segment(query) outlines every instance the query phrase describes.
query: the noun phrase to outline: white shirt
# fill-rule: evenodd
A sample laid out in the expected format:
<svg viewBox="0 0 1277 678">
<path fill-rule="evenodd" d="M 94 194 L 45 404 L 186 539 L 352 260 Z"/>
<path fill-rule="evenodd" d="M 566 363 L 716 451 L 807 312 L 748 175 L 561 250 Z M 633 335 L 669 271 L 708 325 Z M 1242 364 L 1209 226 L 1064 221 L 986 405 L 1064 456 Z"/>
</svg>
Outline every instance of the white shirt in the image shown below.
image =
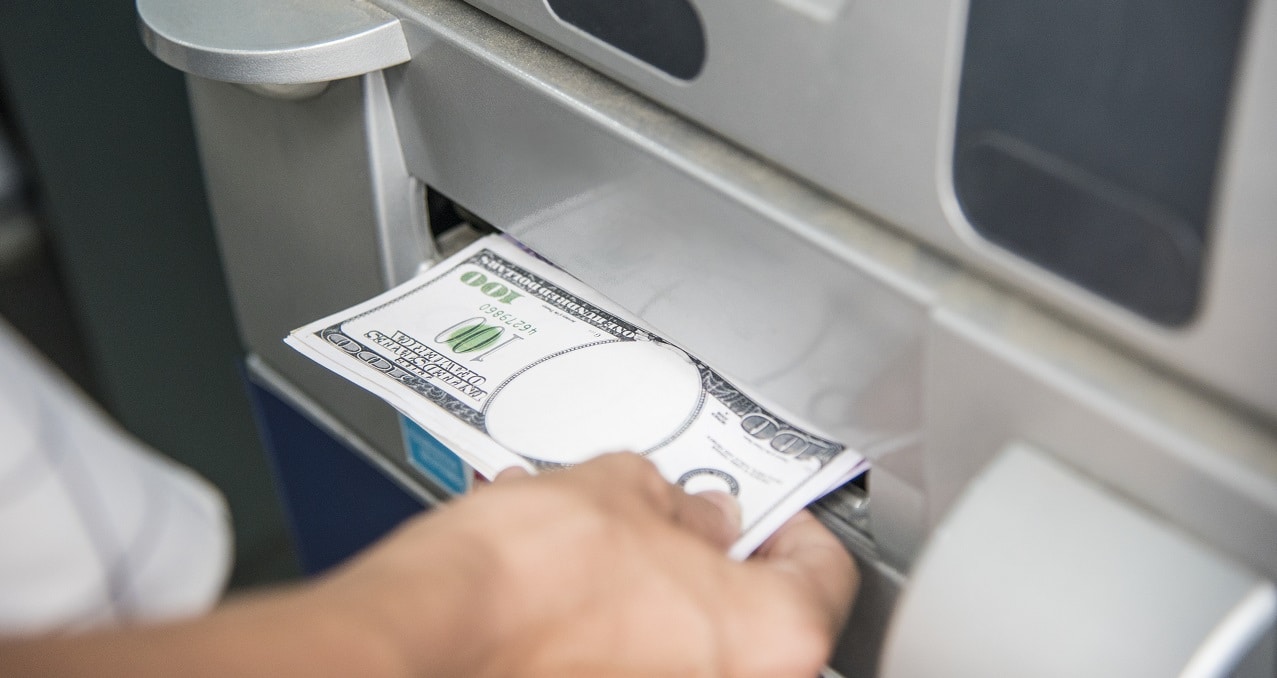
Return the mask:
<svg viewBox="0 0 1277 678">
<path fill-rule="evenodd" d="M 113 422 L 0 319 L 0 634 L 76 630 L 128 620 L 158 620 L 200 613 L 216 603 L 231 567 L 231 536 L 226 506 L 217 491 L 203 479 L 143 446 Z"/>
</svg>

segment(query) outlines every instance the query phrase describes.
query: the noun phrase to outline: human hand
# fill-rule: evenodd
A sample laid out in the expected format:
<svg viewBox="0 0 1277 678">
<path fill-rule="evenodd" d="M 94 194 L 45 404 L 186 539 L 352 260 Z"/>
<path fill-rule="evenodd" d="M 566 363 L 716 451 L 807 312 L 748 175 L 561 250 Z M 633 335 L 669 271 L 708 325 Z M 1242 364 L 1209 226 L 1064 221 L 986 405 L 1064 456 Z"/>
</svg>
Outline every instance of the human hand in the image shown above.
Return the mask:
<svg viewBox="0 0 1277 678">
<path fill-rule="evenodd" d="M 494 484 L 407 524 L 358 559 L 319 584 L 310 594 L 325 606 L 344 609 L 348 621 L 366 623 L 397 648 L 410 675 L 431 676 L 799 676 L 814 677 L 827 658 L 854 596 L 857 578 L 851 559 L 835 538 L 807 512 L 797 515 L 745 562 L 728 560 L 724 551 L 739 533 L 739 517 L 729 497 L 690 496 L 664 480 L 650 462 L 634 454 L 606 455 L 569 470 L 529 478 L 524 472 L 507 473 Z"/>
<path fill-rule="evenodd" d="M 315 582 L 243 596 L 202 617 L 156 625 L 125 626 L 86 633 L 0 639 L 0 666 L 15 677 L 85 676 L 139 678 L 225 676 L 507 677 L 640 676 L 811 677 L 817 673 L 844 621 L 857 583 L 853 563 L 834 537 L 807 513 L 796 516 L 744 563 L 728 560 L 724 551 L 740 529 L 731 500 L 689 496 L 663 480 L 651 464 L 634 454 L 608 455 L 566 471 L 535 477 L 514 477 L 414 519 L 345 566 Z"/>
</svg>

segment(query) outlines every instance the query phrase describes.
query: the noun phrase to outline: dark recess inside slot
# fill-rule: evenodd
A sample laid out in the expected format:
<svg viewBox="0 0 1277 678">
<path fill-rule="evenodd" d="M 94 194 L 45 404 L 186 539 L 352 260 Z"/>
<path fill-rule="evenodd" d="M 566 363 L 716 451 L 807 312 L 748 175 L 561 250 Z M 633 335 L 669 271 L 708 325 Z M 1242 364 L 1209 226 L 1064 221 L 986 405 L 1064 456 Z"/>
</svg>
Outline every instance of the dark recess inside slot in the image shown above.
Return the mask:
<svg viewBox="0 0 1277 678">
<path fill-rule="evenodd" d="M 482 234 L 486 234 L 498 232 L 496 228 L 489 223 L 455 202 L 432 187 L 426 187 L 426 199 L 429 224 L 432 236 L 436 238 L 455 227 L 462 224 L 467 224 Z"/>
<path fill-rule="evenodd" d="M 867 471 L 817 501 L 816 505 L 863 535 L 872 539 L 869 522 L 869 514 L 870 500 L 868 490 L 868 478 L 871 471 Z"/>
</svg>

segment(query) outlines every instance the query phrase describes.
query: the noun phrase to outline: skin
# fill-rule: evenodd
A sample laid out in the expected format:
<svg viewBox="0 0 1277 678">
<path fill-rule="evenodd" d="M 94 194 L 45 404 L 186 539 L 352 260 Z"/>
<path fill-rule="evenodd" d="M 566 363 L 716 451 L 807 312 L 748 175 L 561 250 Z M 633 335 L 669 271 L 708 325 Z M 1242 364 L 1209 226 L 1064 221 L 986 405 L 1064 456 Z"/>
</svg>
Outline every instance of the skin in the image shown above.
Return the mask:
<svg viewBox="0 0 1277 678">
<path fill-rule="evenodd" d="M 851 604 L 858 580 L 853 563 L 836 539 L 807 512 L 794 517 L 746 562 L 728 560 L 724 552 L 740 530 L 734 499 L 720 494 L 693 496 L 666 482 L 649 462 L 634 454 L 611 454 L 566 471 L 532 477 L 520 470 L 507 471 L 491 486 L 410 521 L 345 566 L 305 584 L 232 600 L 206 616 L 176 623 L 121 628 L 68 636 L 0 641 L 0 666 L 6 676 L 217 676 L 520 677 L 703 676 L 812 678 L 826 661 Z"/>
</svg>

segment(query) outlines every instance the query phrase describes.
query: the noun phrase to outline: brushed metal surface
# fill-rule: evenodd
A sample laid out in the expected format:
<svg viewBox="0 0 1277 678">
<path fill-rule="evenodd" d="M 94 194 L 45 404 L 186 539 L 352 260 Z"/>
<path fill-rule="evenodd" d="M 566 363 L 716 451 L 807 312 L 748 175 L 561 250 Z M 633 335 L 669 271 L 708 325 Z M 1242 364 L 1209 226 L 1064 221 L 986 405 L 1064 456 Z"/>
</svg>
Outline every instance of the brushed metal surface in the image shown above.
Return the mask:
<svg viewBox="0 0 1277 678">
<path fill-rule="evenodd" d="M 169 65 L 193 75 L 214 80 L 247 84 L 288 85 L 325 82 L 375 71 L 406 61 L 409 56 L 398 19 L 364 0 L 202 0 L 198 2 L 174 2 L 170 0 L 137 0 L 136 5 L 143 41 L 156 56 Z"/>
<path fill-rule="evenodd" d="M 1268 348 L 1277 344 L 1277 316 L 1259 290 L 1277 289 L 1277 270 L 1259 253 L 1277 251 L 1277 229 L 1267 228 L 1266 216 L 1277 212 L 1277 193 L 1271 190 L 1277 170 L 1277 127 L 1269 123 L 1277 95 L 1277 2 L 1257 1 L 1250 14 L 1221 162 L 1199 312 L 1184 328 L 1168 329 L 1124 309 L 979 237 L 962 214 L 952 188 L 952 151 L 967 0 L 900 0 L 893 2 L 807 2 L 768 0 L 698 1 L 710 54 L 702 73 L 690 83 L 674 79 L 558 20 L 540 0 L 467 0 L 473 4 L 648 97 L 817 184 L 852 205 L 1067 314 L 1149 360 L 1232 399 L 1272 420 L 1277 419 L 1277 356 Z"/>
</svg>

